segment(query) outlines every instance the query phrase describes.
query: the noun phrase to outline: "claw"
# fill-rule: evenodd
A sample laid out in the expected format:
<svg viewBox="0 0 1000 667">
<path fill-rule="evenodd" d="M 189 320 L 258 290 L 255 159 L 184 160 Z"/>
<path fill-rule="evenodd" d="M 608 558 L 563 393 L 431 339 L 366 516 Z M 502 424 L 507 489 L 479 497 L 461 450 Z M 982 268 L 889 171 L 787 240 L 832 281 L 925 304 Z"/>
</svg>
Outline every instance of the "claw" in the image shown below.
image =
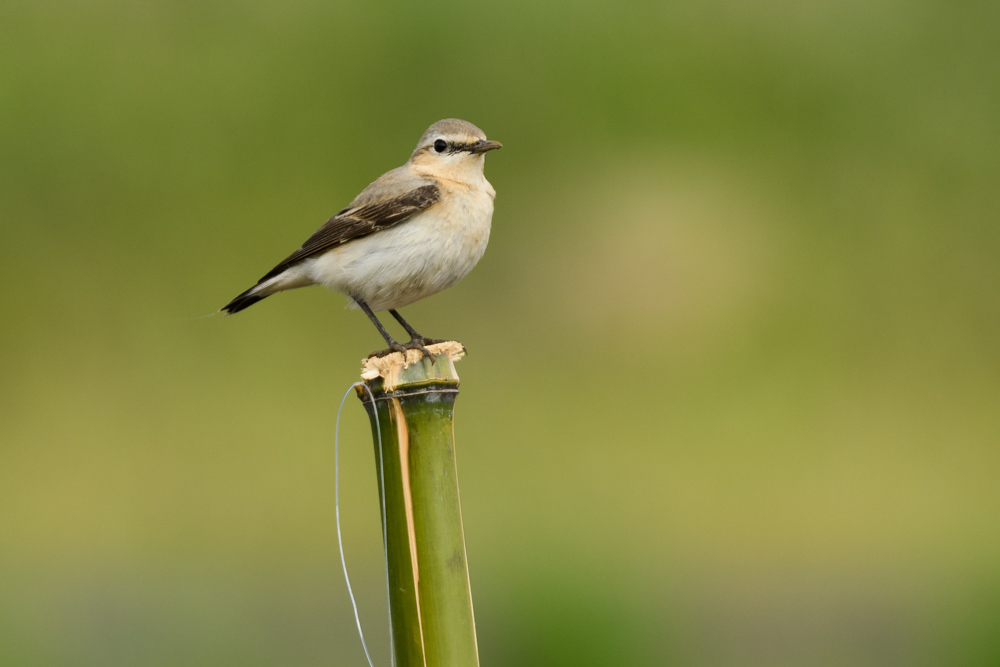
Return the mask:
<svg viewBox="0 0 1000 667">
<path fill-rule="evenodd" d="M 401 347 L 408 349 L 417 349 L 421 351 L 423 355 L 431 360 L 433 366 L 436 362 L 436 356 L 428 350 L 424 343 L 428 342 L 427 339 L 421 338 L 414 338 Z"/>
<path fill-rule="evenodd" d="M 436 339 L 421 337 L 420 342 L 425 345 L 430 345 L 443 343 L 448 341 L 441 339 Z"/>
</svg>

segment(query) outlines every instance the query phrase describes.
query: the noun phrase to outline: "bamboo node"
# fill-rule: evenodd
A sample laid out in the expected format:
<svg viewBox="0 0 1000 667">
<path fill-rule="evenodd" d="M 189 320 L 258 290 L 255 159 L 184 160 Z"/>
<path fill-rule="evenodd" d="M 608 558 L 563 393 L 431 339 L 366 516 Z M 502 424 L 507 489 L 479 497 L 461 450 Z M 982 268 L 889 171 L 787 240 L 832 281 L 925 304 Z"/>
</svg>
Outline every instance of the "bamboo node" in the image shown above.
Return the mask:
<svg viewBox="0 0 1000 667">
<path fill-rule="evenodd" d="M 423 361 L 430 366 L 430 360 L 425 360 L 423 352 L 417 349 L 408 349 L 403 353 L 394 351 L 382 356 L 374 356 L 363 359 L 361 377 L 364 381 L 369 382 L 381 377 L 384 382 L 384 391 L 390 391 L 401 383 L 403 371 L 410 367 Z M 434 368 L 434 374 L 458 380 L 458 376 L 453 363 L 467 354 L 465 348 L 459 341 L 444 341 L 427 345 L 427 349 L 436 357 L 434 366 L 444 365 L 443 369 Z"/>
</svg>

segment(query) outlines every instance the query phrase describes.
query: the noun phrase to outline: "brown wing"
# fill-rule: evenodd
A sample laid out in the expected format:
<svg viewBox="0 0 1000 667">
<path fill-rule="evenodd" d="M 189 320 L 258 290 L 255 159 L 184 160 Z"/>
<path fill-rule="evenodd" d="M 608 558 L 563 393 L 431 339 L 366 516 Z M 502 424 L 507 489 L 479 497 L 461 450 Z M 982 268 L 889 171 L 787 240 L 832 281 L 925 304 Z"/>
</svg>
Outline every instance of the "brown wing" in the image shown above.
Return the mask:
<svg viewBox="0 0 1000 667">
<path fill-rule="evenodd" d="M 381 231 L 400 223 L 431 206 L 440 199 L 440 192 L 436 185 L 425 185 L 396 198 L 358 207 L 345 209 L 327 221 L 324 225 L 305 241 L 303 245 L 259 280 L 258 284 L 282 272 L 292 265 L 301 260 L 347 242 Z"/>
</svg>

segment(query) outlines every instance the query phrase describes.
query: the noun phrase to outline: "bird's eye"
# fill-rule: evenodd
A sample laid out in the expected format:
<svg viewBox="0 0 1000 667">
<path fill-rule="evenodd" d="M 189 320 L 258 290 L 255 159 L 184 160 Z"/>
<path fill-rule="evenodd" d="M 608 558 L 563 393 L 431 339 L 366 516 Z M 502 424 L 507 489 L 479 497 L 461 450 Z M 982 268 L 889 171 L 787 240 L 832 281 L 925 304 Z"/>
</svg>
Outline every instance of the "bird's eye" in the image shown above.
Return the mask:
<svg viewBox="0 0 1000 667">
<path fill-rule="evenodd" d="M 447 147 L 447 143 L 442 139 L 437 139 L 434 143 L 434 147 L 437 152 L 440 153 L 444 152 Z"/>
</svg>

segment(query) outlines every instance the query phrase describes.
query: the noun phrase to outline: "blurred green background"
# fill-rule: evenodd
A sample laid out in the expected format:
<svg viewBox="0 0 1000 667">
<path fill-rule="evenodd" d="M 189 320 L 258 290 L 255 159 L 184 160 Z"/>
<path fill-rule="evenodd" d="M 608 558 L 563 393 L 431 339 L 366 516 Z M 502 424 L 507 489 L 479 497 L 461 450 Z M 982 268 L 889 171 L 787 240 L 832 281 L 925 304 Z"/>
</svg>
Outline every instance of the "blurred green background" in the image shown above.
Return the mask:
<svg viewBox="0 0 1000 667">
<path fill-rule="evenodd" d="M 380 338 L 363 316 L 318 287 L 280 295 L 232 318 L 205 317 L 247 287 L 378 175 L 404 161 L 427 124 L 445 117 L 468 118 L 506 146 L 488 157 L 487 175 L 498 192 L 491 245 L 481 265 L 456 288 L 403 310 L 421 332 L 466 343 L 457 431 L 468 548 L 483 665 L 883 665 L 1000 665 L 1000 6 L 995 2 L 570 2 L 414 3 L 6 0 L 0 8 L 0 665 L 363 665 L 339 566 L 333 524 L 333 434 L 336 403 Z M 370 436 L 363 410 L 349 398 L 343 425 L 344 512 L 348 559 L 375 659 L 387 666 L 381 547 Z"/>
</svg>

